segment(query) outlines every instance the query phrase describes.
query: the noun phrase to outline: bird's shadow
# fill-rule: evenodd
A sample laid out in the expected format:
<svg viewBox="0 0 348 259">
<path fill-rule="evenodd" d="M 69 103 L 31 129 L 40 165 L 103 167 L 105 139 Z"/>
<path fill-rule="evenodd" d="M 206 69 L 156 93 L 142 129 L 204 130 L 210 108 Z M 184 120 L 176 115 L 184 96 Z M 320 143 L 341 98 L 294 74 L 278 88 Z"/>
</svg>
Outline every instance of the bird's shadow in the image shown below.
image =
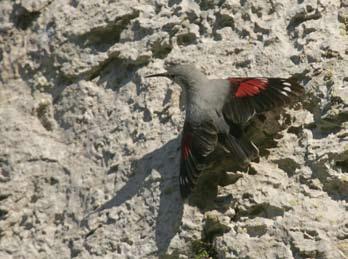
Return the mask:
<svg viewBox="0 0 348 259">
<path fill-rule="evenodd" d="M 179 166 L 179 161 L 178 150 L 180 143 L 180 137 L 171 140 L 159 148 L 145 155 L 132 163 L 132 171 L 133 175 L 129 178 L 127 183 L 115 194 L 115 196 L 95 210 L 91 214 L 97 213 L 111 208 L 120 206 L 137 195 L 144 188 L 151 190 L 151 182 L 156 181 L 160 181 L 159 187 L 160 191 L 160 202 L 156 220 L 155 233 L 156 244 L 158 249 L 157 254 L 161 255 L 165 254 L 172 238 L 176 235 L 180 227 L 183 213 L 183 201 L 180 195 L 178 178 Z M 152 174 L 155 169 L 158 173 Z M 151 195 L 148 196 L 151 200 Z M 153 177 L 154 174 L 158 176 Z"/>
<path fill-rule="evenodd" d="M 184 202 L 180 194 L 180 190 L 178 178 L 180 162 L 180 157 L 179 153 L 180 145 L 180 135 L 165 144 L 161 147 L 145 155 L 141 158 L 132 162 L 132 175 L 127 182 L 111 199 L 107 201 L 98 208 L 86 215 L 80 223 L 80 226 L 88 226 L 88 218 L 92 215 L 115 207 L 119 207 L 136 196 L 142 195 L 144 189 L 151 192 L 154 191 L 154 182 L 159 181 L 160 198 L 155 227 L 155 238 L 157 249 L 156 254 L 160 256 L 166 255 L 170 243 L 174 236 L 179 232 L 183 216 Z M 186 202 L 192 206 L 196 207 L 203 213 L 215 209 L 224 211 L 231 202 L 232 197 L 230 195 L 217 198 L 217 185 L 222 186 L 236 182 L 241 176 L 239 173 L 233 176 L 226 176 L 225 171 L 217 173 L 215 170 L 201 175 L 194 190 Z M 147 197 L 151 203 L 152 196 L 156 196 L 156 194 Z"/>
</svg>

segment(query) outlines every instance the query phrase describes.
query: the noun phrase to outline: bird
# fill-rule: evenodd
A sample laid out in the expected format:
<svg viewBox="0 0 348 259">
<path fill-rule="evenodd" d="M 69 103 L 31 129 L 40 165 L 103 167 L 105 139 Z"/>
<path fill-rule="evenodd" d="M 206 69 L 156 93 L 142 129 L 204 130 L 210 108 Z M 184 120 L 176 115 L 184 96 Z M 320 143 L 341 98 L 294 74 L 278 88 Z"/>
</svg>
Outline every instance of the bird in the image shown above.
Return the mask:
<svg viewBox="0 0 348 259">
<path fill-rule="evenodd" d="M 294 77 L 287 78 L 247 77 L 229 77 L 225 79 L 210 79 L 192 64 L 174 64 L 166 67 L 166 72 L 148 75 L 145 78 L 162 77 L 170 79 L 181 87 L 184 94 L 185 119 L 182 131 L 179 182 L 181 195 L 183 199 L 187 198 L 194 188 L 200 175 L 222 157 L 238 163 L 242 167 L 246 167 L 250 162 L 259 159 L 259 148 L 245 135 L 245 127 L 254 116 L 288 104 L 303 95 L 304 89 Z"/>
</svg>

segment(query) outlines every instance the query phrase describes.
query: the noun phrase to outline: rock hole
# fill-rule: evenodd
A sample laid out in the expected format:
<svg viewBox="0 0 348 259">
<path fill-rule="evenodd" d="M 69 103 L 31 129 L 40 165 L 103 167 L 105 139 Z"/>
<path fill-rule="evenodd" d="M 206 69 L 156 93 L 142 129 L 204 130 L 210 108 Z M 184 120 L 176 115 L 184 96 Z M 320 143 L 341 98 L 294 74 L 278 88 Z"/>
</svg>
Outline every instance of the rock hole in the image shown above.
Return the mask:
<svg viewBox="0 0 348 259">
<path fill-rule="evenodd" d="M 12 195 L 10 194 L 0 194 L 0 201 L 2 201 L 6 199 Z"/>
<path fill-rule="evenodd" d="M 163 59 L 171 52 L 172 48 L 172 46 L 168 43 L 167 43 L 162 40 L 157 40 L 153 45 L 151 51 L 152 49 L 153 56 L 154 58 L 158 58 Z"/>
<path fill-rule="evenodd" d="M 50 185 L 54 185 L 60 182 L 59 181 L 59 180 L 54 177 L 50 177 L 49 181 Z"/>
<path fill-rule="evenodd" d="M 183 45 L 185 46 L 196 43 L 196 35 L 193 33 L 190 32 L 186 33 L 177 35 L 177 41 L 178 45 Z"/>
<path fill-rule="evenodd" d="M 15 4 L 13 10 L 12 15 L 11 13 L 11 18 L 15 26 L 20 29 L 25 30 L 31 26 L 36 19 L 40 16 L 40 12 L 36 11 L 32 12 L 30 12 L 24 8 L 20 5 L 19 4 Z"/>
<path fill-rule="evenodd" d="M 216 16 L 216 20 L 214 28 L 214 31 L 221 29 L 225 27 L 231 27 L 233 30 L 235 27 L 234 20 L 232 16 L 224 14 L 219 14 L 219 12 Z"/>
<path fill-rule="evenodd" d="M 4 209 L 0 209 L 0 220 L 4 220 L 5 219 L 7 214 L 8 214 L 8 211 Z"/>
<path fill-rule="evenodd" d="M 259 225 L 255 226 L 247 226 L 246 228 L 247 232 L 250 237 L 260 237 L 264 235 L 265 233 L 266 235 L 267 230 L 267 226 L 263 225 Z"/>
</svg>

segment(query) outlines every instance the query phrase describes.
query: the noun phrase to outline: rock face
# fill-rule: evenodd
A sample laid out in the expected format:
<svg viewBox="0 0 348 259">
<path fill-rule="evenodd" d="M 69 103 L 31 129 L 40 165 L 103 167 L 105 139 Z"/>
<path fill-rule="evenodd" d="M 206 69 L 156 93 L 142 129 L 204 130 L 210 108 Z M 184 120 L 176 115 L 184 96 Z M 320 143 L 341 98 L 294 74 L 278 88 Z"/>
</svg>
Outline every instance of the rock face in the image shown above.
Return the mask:
<svg viewBox="0 0 348 259">
<path fill-rule="evenodd" d="M 66 0 L 15 1 L 1 0 L 0 8 L 0 258 L 287 258 L 348 258 L 348 4 L 346 0 L 309 1 L 279 0 L 242 1 L 230 0 L 108 0 L 94 1 Z M 165 62 L 192 62 L 210 77 L 247 76 L 297 76 L 306 89 L 306 95 L 300 103 L 277 114 L 265 114 L 270 120 L 256 121 L 253 126 L 260 129 L 258 135 L 253 136 L 262 150 L 261 160 L 245 172 L 228 172 L 213 193 L 208 187 L 205 194 L 183 205 L 179 193 L 178 179 L 180 132 L 184 120 L 179 87 L 162 78 L 145 80 L 143 75 L 163 71 Z"/>
</svg>

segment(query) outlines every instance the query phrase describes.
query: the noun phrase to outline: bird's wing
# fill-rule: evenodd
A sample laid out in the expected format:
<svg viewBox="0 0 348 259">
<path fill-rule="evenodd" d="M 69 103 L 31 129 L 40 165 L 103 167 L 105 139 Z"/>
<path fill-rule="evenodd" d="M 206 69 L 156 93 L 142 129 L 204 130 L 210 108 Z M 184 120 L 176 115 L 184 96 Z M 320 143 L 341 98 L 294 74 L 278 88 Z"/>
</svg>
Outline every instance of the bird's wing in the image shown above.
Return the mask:
<svg viewBox="0 0 348 259">
<path fill-rule="evenodd" d="M 199 124 L 200 125 L 196 124 L 185 122 L 182 138 L 181 149 L 180 175 L 179 177 L 180 189 L 182 197 L 185 198 L 189 195 L 192 189 L 196 183 L 199 175 L 201 171 L 207 167 L 207 156 L 212 153 L 215 149 L 217 144 L 218 138 L 218 131 L 213 122 L 211 121 L 206 121 Z"/>
<path fill-rule="evenodd" d="M 268 111 L 276 107 L 279 107 L 288 104 L 297 97 L 301 96 L 304 92 L 303 87 L 298 84 L 295 79 L 291 78 L 286 79 L 280 78 L 264 78 L 260 77 L 248 78 L 231 78 L 233 77 L 227 79 L 230 85 L 230 93 L 223 107 L 223 113 L 226 119 L 232 121 L 235 123 L 244 123 L 250 119 L 254 114 Z"/>
</svg>

